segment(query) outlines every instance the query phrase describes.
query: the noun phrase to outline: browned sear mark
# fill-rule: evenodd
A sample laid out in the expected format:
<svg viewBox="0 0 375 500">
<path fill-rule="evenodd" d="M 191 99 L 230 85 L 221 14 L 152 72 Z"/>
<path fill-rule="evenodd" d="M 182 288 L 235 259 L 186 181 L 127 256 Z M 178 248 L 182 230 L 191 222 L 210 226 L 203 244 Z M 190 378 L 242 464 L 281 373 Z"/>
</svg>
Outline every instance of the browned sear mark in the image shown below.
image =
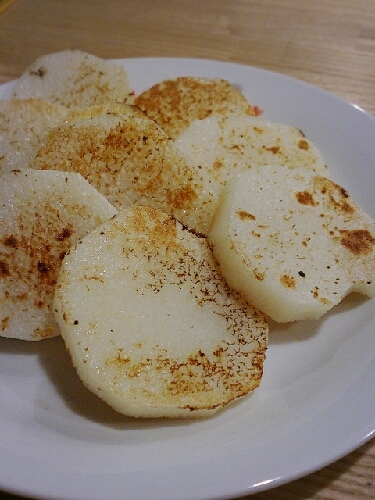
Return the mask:
<svg viewBox="0 0 375 500">
<path fill-rule="evenodd" d="M 298 144 L 298 148 L 302 150 L 309 150 L 309 143 L 304 139 L 300 139 L 302 140 L 299 140 Z"/>
<path fill-rule="evenodd" d="M 265 274 L 258 271 L 254 271 L 254 273 L 255 279 L 259 281 L 263 281 L 265 277 Z"/>
<path fill-rule="evenodd" d="M 285 275 L 285 274 L 281 276 L 280 279 L 281 284 L 287 288 L 291 288 L 291 289 L 296 287 L 296 283 L 295 278 L 289 275 Z"/>
<path fill-rule="evenodd" d="M 295 196 L 298 202 L 303 205 L 309 205 L 314 206 L 318 204 L 319 203 L 315 201 L 313 195 L 308 191 L 302 191 L 296 193 Z"/>
<path fill-rule="evenodd" d="M 14 235 L 4 236 L 4 240 L 3 242 L 5 246 L 13 248 L 17 248 L 18 244 L 17 240 Z"/>
<path fill-rule="evenodd" d="M 9 323 L 10 318 L 8 317 L 10 316 L 7 316 L 1 320 L 1 330 L 4 331 L 5 331 Z"/>
<path fill-rule="evenodd" d="M 0 261 L 0 276 L 2 277 L 9 276 L 10 272 L 9 273 L 9 269 L 7 265 L 4 261 Z"/>
<path fill-rule="evenodd" d="M 329 179 L 323 177 L 317 176 L 314 180 L 314 184 L 316 188 L 320 190 L 321 194 L 325 195 L 329 206 L 338 212 L 349 214 L 354 212 L 354 207 L 348 203 L 347 199 L 349 196 L 348 192 L 343 188 Z"/>
<path fill-rule="evenodd" d="M 375 239 L 368 230 L 358 229 L 360 230 L 340 230 L 340 234 L 342 235 L 341 242 L 342 245 L 355 255 L 362 255 L 370 253 L 373 249 Z"/>
<path fill-rule="evenodd" d="M 264 146 L 264 149 L 267 151 L 271 152 L 276 155 L 277 154 L 280 152 L 280 146 L 274 146 L 268 147 Z"/>
<path fill-rule="evenodd" d="M 58 241 L 62 241 L 70 237 L 72 234 L 73 233 L 71 229 L 67 228 L 63 228 L 56 236 L 56 240 Z"/>
<path fill-rule="evenodd" d="M 33 75 L 37 76 L 41 78 L 43 78 L 47 72 L 46 68 L 43 65 L 36 70 L 30 70 L 30 74 Z"/>
<path fill-rule="evenodd" d="M 244 210 L 240 210 L 236 212 L 238 213 L 237 214 L 241 220 L 255 220 L 256 218 L 255 216 Z"/>
</svg>

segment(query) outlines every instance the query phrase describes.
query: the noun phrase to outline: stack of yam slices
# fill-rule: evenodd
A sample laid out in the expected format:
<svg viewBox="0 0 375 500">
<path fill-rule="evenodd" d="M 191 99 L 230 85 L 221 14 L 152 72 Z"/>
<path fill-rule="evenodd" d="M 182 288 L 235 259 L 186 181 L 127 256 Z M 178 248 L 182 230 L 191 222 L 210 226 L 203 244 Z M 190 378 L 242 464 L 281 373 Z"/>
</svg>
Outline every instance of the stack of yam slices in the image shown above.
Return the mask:
<svg viewBox="0 0 375 500">
<path fill-rule="evenodd" d="M 211 193 L 204 190 L 199 172 L 189 164 L 174 144 L 160 128 L 134 105 L 107 104 L 71 111 L 64 124 L 51 130 L 45 138 L 43 145 L 29 167 L 35 169 L 54 169 L 79 173 L 86 179 L 118 209 L 124 208 L 134 203 L 153 206 L 171 214 L 196 231 L 206 233 L 210 225 L 212 210 L 209 209 L 212 197 Z"/>
<path fill-rule="evenodd" d="M 318 319 L 353 291 L 372 297 L 375 292 L 375 228 L 373 219 L 330 176 L 323 157 L 312 141 L 297 128 L 263 119 L 259 108 L 249 102 L 236 85 L 221 79 L 184 76 L 159 82 L 136 97 L 123 67 L 79 51 L 64 51 L 39 58 L 16 83 L 12 102 L 3 105 L 15 110 L 43 107 L 44 124 L 34 128 L 19 119 L 9 126 L 12 110 L 0 118 L 7 144 L 1 159 L 4 185 L 1 191 L 0 319 L 2 336 L 36 340 L 61 334 L 82 383 L 119 412 L 136 417 L 205 417 L 258 388 L 262 377 L 268 339 L 268 318 L 281 322 Z M 28 136 L 33 136 L 32 147 L 26 148 Z M 10 148 L 11 137 L 17 137 L 16 147 Z M 16 316 L 23 300 L 23 314 Z"/>
</svg>

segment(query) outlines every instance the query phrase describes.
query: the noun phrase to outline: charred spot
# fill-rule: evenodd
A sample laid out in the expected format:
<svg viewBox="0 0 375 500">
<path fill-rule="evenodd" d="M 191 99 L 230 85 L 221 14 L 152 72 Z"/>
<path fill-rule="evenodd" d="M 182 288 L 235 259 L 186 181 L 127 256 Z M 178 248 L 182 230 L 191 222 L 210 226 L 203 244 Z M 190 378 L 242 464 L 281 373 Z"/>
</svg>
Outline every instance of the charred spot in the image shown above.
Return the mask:
<svg viewBox="0 0 375 500">
<path fill-rule="evenodd" d="M 67 228 L 63 228 L 61 232 L 56 235 L 56 240 L 58 241 L 62 241 L 70 237 L 73 233 L 73 232 L 71 229 Z"/>
<path fill-rule="evenodd" d="M 43 65 L 36 70 L 30 70 L 30 75 L 34 75 L 39 77 L 42 78 L 44 77 L 47 72 L 46 68 Z"/>
<path fill-rule="evenodd" d="M 205 235 L 202 233 L 193 228 L 189 228 L 188 226 L 182 224 L 184 230 L 186 230 L 190 233 L 201 239 L 205 238 Z"/>
<path fill-rule="evenodd" d="M 37 268 L 39 272 L 43 274 L 47 273 L 51 270 L 51 266 L 41 261 L 38 261 Z"/>
<path fill-rule="evenodd" d="M 17 248 L 18 244 L 16 237 L 13 235 L 9 235 L 4 238 L 3 242 L 5 246 L 13 248 Z"/>
<path fill-rule="evenodd" d="M 8 267 L 6 263 L 4 261 L 0 261 L 0 276 L 5 277 L 5 276 L 9 276 L 10 272 Z"/>
<path fill-rule="evenodd" d="M 241 220 L 255 220 L 256 218 L 255 216 L 243 210 L 239 210 L 238 212 L 237 210 L 237 214 Z"/>
<path fill-rule="evenodd" d="M 305 273 L 303 271 L 299 271 L 298 274 L 300 276 L 304 278 L 305 277 Z"/>
<path fill-rule="evenodd" d="M 68 252 L 64 251 L 60 253 L 59 258 L 62 262 L 65 257 L 67 253 Z"/>
<path fill-rule="evenodd" d="M 317 203 L 314 199 L 313 194 L 308 191 L 303 191 L 301 192 L 297 192 L 295 195 L 296 198 L 299 203 L 303 205 L 309 205 L 313 206 L 317 205 Z"/>
<path fill-rule="evenodd" d="M 370 253 L 373 249 L 375 239 L 368 230 L 358 229 L 360 230 L 340 230 L 340 234 L 342 235 L 341 242 L 342 245 L 355 255 L 366 254 Z"/>
<path fill-rule="evenodd" d="M 343 198 L 348 198 L 349 196 L 348 192 L 344 188 L 340 187 L 340 193 Z"/>
</svg>

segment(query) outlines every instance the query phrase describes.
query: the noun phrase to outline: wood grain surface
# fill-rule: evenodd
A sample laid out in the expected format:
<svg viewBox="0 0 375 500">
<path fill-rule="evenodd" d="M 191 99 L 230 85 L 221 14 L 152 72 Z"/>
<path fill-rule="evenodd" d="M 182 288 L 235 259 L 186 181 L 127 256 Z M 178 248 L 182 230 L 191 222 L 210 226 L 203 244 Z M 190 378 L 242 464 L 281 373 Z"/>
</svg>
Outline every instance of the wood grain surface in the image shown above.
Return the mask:
<svg viewBox="0 0 375 500">
<path fill-rule="evenodd" d="M 306 2 L 299 0 L 111 0 L 18 0 L 11 2 L 0 0 L 0 83 L 16 78 L 41 54 L 72 48 L 76 48 L 107 58 L 162 56 L 205 58 L 242 63 L 267 69 L 295 77 L 319 86 L 344 98 L 375 115 L 375 0 L 317 0 Z M 342 459 L 306 477 L 269 491 L 251 496 L 252 500 L 326 500 L 375 499 L 375 439 Z M 0 498 L 16 500 L 20 497 L 0 492 Z"/>
</svg>

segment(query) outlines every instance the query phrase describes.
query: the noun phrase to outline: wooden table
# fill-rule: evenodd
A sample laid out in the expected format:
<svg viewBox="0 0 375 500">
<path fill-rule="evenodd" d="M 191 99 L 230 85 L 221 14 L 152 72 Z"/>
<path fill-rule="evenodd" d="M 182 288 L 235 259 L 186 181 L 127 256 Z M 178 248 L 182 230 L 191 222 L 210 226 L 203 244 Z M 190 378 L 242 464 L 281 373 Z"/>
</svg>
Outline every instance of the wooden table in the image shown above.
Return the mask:
<svg viewBox="0 0 375 500">
<path fill-rule="evenodd" d="M 375 0 L 316 0 L 309 2 L 298 0 L 111 0 L 32 0 L 0 0 L 0 83 L 18 77 L 29 64 L 42 54 L 70 48 L 78 48 L 105 58 L 160 56 L 207 58 L 247 64 L 286 74 L 320 86 L 354 103 L 375 115 Z M 270 491 L 252 496 L 252 500 L 323 500 L 375 498 L 375 439 L 344 458 L 307 477 Z M 20 497 L 4 494 L 1 498 L 15 499 Z"/>
</svg>

